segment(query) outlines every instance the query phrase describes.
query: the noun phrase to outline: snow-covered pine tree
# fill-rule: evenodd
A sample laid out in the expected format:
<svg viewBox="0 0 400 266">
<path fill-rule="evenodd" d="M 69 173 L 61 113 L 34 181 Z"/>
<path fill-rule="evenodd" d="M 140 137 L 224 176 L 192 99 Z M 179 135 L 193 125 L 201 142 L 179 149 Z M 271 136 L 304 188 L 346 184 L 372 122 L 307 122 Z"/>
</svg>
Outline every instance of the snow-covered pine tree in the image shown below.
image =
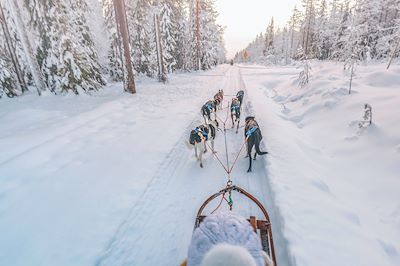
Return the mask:
<svg viewBox="0 0 400 266">
<path fill-rule="evenodd" d="M 295 6 L 293 10 L 292 15 L 289 22 L 290 39 L 289 42 L 289 54 L 291 58 L 293 58 L 298 48 L 299 43 L 299 39 L 301 20 L 301 14 L 297 7 Z"/>
<path fill-rule="evenodd" d="M 22 89 L 18 85 L 15 66 L 12 62 L 10 51 L 10 49 L 14 49 L 13 44 L 11 39 L 12 37 L 9 31 L 9 22 L 6 15 L 7 12 L 0 1 L 0 99 L 4 96 L 13 97 L 18 95 L 22 93 Z M 9 36 L 6 39 L 6 34 Z M 16 67 L 20 67 L 19 65 Z"/>
<path fill-rule="evenodd" d="M 178 34 L 179 25 L 177 21 L 178 16 L 175 4 L 173 0 L 159 0 L 158 4 L 159 14 L 159 20 L 161 35 L 161 43 L 163 51 L 164 62 L 166 67 L 166 70 L 170 73 L 174 71 L 177 67 L 177 58 L 175 57 L 177 53 L 176 51 L 178 48 L 178 40 L 179 32 Z"/>
<path fill-rule="evenodd" d="M 174 0 L 174 4 L 177 26 L 177 34 L 175 38 L 177 46 L 177 48 L 175 51 L 174 57 L 176 60 L 176 69 L 188 70 L 188 66 L 189 62 L 188 57 L 189 50 L 190 48 L 188 44 L 189 34 L 189 23 L 187 11 L 188 7 L 188 2 L 185 0 Z"/>
<path fill-rule="evenodd" d="M 131 0 L 127 1 L 127 11 L 129 30 L 131 36 L 130 41 L 131 41 L 133 64 L 136 72 L 152 77 L 157 73 L 157 66 L 154 31 L 153 12 L 153 7 L 149 0 Z"/>
<path fill-rule="evenodd" d="M 102 0 L 103 12 L 105 23 L 107 30 L 109 41 L 108 60 L 108 64 L 107 71 L 113 81 L 123 81 L 124 77 L 123 68 L 123 55 L 121 46 L 119 33 L 116 24 L 115 11 L 114 4 L 114 0 Z"/>
<path fill-rule="evenodd" d="M 299 74 L 298 81 L 299 86 L 302 88 L 306 86 L 309 83 L 311 74 L 311 66 L 306 54 L 302 47 L 301 46 L 298 50 L 297 55 L 300 61 L 301 59 L 302 63 L 302 70 Z"/>
<path fill-rule="evenodd" d="M 305 56 L 306 54 L 308 58 L 313 58 L 315 55 L 315 51 L 311 50 L 313 49 L 313 44 L 315 36 L 315 20 L 316 15 L 315 8 L 315 0 L 302 0 L 303 4 L 303 7 L 305 11 L 302 23 L 302 41 L 301 39 L 302 46 L 304 50 Z"/>
<path fill-rule="evenodd" d="M 189 35 L 189 47 L 187 55 L 189 61 L 188 65 L 190 70 L 197 70 L 201 69 L 201 61 L 203 48 L 202 45 L 202 37 L 204 33 L 201 26 L 202 15 L 203 0 L 189 0 L 189 27 L 188 31 Z"/>
<path fill-rule="evenodd" d="M 330 36 L 328 35 L 327 28 L 327 19 L 328 21 L 327 12 L 327 0 L 322 0 L 319 5 L 317 12 L 316 23 L 316 27 L 315 40 L 313 43 L 313 50 L 316 51 L 316 57 L 321 60 L 327 59 L 329 56 L 330 44 L 331 44 L 330 40 Z"/>
<path fill-rule="evenodd" d="M 61 39 L 60 46 L 60 62 L 59 69 L 64 75 L 62 86 L 63 90 L 66 91 L 71 90 L 77 93 L 81 90 L 88 92 L 89 91 L 98 89 L 105 84 L 105 82 L 101 74 L 101 67 L 98 60 L 98 56 L 96 51 L 91 32 L 87 24 L 86 18 L 88 14 L 88 6 L 86 0 L 71 0 L 67 11 L 69 14 L 69 19 L 68 23 L 73 27 L 69 28 L 67 26 L 65 34 Z M 67 83 L 65 83 L 65 77 L 69 77 Z"/>
<path fill-rule="evenodd" d="M 264 56 L 273 55 L 274 55 L 275 51 L 274 50 L 274 37 L 275 33 L 274 24 L 274 18 L 272 17 L 267 27 L 265 35 L 265 41 Z"/>
<path fill-rule="evenodd" d="M 357 0 L 355 20 L 356 36 L 355 45 L 360 52 L 359 57 L 362 60 L 370 60 L 376 57 L 377 53 L 376 48 L 378 40 L 382 37 L 382 33 L 380 30 L 380 14 L 382 6 L 382 0 Z"/>
<path fill-rule="evenodd" d="M 90 32 L 85 19 L 85 8 L 86 4 L 84 0 L 72 1 L 72 0 L 67 3 L 51 0 L 25 0 L 25 5 L 30 15 L 30 23 L 33 28 L 38 34 L 38 42 L 36 57 L 47 86 L 52 92 L 61 93 L 71 91 L 77 94 L 81 91 L 87 92 L 99 89 L 104 83 L 101 73 Z"/>
<path fill-rule="evenodd" d="M 378 59 L 390 57 L 392 54 L 392 52 L 397 44 L 397 39 L 400 38 L 399 30 L 400 20 L 400 0 L 382 0 L 382 5 L 379 18 L 381 37 L 378 39 L 376 47 L 376 58 Z"/>
</svg>

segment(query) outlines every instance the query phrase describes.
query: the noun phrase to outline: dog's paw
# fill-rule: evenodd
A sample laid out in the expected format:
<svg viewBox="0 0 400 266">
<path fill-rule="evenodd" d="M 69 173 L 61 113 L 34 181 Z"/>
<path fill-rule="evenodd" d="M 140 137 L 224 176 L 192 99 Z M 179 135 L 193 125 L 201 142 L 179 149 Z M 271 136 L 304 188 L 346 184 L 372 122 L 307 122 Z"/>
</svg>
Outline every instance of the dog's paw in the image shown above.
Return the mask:
<svg viewBox="0 0 400 266">
<path fill-rule="evenodd" d="M 252 170 L 250 169 L 248 169 L 247 172 L 248 173 L 252 172 Z"/>
<path fill-rule="evenodd" d="M 203 168 L 203 164 L 201 162 L 200 167 Z"/>
</svg>

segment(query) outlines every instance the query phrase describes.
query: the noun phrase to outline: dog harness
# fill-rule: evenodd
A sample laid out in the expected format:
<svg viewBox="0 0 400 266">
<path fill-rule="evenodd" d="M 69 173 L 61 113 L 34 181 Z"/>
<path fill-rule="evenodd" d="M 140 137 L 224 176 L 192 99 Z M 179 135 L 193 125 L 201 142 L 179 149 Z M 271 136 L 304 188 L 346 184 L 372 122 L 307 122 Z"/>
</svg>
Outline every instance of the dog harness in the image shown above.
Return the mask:
<svg viewBox="0 0 400 266">
<path fill-rule="evenodd" d="M 207 103 L 206 106 L 210 111 L 215 107 L 211 104 L 213 103 Z"/>
<path fill-rule="evenodd" d="M 203 127 L 203 129 L 202 129 L 198 127 L 196 127 L 195 131 L 201 138 L 206 140 L 207 142 L 208 138 L 208 134 Z"/>
<path fill-rule="evenodd" d="M 255 126 L 251 128 L 246 132 L 246 137 L 250 137 L 258 128 L 259 127 Z"/>
<path fill-rule="evenodd" d="M 234 111 L 240 108 L 240 103 L 234 103 L 233 105 L 232 103 L 231 110 L 232 111 Z"/>
</svg>

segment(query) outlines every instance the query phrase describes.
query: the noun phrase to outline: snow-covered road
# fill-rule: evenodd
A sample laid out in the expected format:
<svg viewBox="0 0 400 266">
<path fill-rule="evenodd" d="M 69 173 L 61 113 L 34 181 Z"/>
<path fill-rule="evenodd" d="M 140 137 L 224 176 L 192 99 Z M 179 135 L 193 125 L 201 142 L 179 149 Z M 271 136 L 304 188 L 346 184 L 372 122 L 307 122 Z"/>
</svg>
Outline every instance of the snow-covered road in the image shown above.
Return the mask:
<svg viewBox="0 0 400 266">
<path fill-rule="evenodd" d="M 196 114 L 195 119 L 183 132 L 180 138 L 159 169 L 157 174 L 139 202 L 135 205 L 127 219 L 123 221 L 116 234 L 111 240 L 104 253 L 98 261 L 96 265 L 178 265 L 185 257 L 192 233 L 196 212 L 205 199 L 225 186 L 227 181 L 227 176 L 223 169 L 208 151 L 205 157 L 205 166 L 202 170 L 196 162 L 193 150 L 189 150 L 184 143 L 188 138 L 190 130 L 203 122 L 200 114 Z M 278 259 L 284 265 L 290 265 L 284 239 L 280 230 L 280 221 L 274 209 L 273 201 L 270 196 L 268 178 L 263 159 L 256 160 L 252 174 L 246 173 L 248 160 L 242 158 L 246 155 L 243 149 L 238 163 L 233 173 L 233 183 L 245 189 L 261 200 L 271 212 Z M 227 95 L 232 95 L 241 89 L 245 89 L 239 67 L 231 67 L 221 79 L 214 85 L 215 91 L 222 88 Z M 227 141 L 231 164 L 239 150 L 244 140 L 243 127 L 237 135 L 231 127 L 230 118 L 227 123 Z M 246 216 L 253 214 L 262 217 L 257 207 L 234 193 L 234 210 Z M 218 132 L 216 140 L 216 150 L 221 158 L 225 163 L 225 154 L 224 137 L 222 132 Z M 251 105 L 249 99 L 245 96 L 245 107 L 242 118 L 252 113 Z M 223 121 L 228 114 L 226 109 L 218 111 L 218 115 Z M 232 97 L 226 96 L 224 100 L 224 108 Z M 218 204 L 217 200 L 214 205 Z"/>
<path fill-rule="evenodd" d="M 243 119 L 248 115 L 255 115 L 263 132 L 263 148 L 271 153 L 255 160 L 252 173 L 246 173 L 248 161 L 243 150 L 232 174 L 232 181 L 254 195 L 266 206 L 271 218 L 276 251 L 279 265 L 320 266 L 349 265 L 366 266 L 373 265 L 392 266 L 400 264 L 400 200 L 398 196 L 400 164 L 400 118 L 394 114 L 400 101 L 399 86 L 400 66 L 393 66 L 390 71 L 382 72 L 382 65 L 359 67 L 352 94 L 348 95 L 346 74 L 338 64 L 313 62 L 315 71 L 309 87 L 301 89 L 295 85 L 299 70 L 295 67 L 230 66 L 223 65 L 207 72 L 171 75 L 166 85 L 142 77 L 138 79 L 138 95 L 121 94 L 121 84 L 115 84 L 94 95 L 37 96 L 29 95 L 15 99 L 3 99 L 0 108 L 0 265 L 58 265 L 62 266 L 177 265 L 185 259 L 192 232 L 197 210 L 207 197 L 225 187 L 227 180 L 226 173 L 209 151 L 204 157 L 204 169 L 200 168 L 192 151 L 185 144 L 191 130 L 202 122 L 200 107 L 221 88 L 225 93 L 224 107 L 238 90 L 245 89 Z M 237 135 L 231 128 L 227 132 L 228 154 L 232 163 L 244 139 L 242 127 Z M 234 210 L 245 216 L 261 214 L 255 205 L 238 195 L 233 194 Z M 371 126 L 359 129 L 357 124 L 362 115 L 363 105 L 368 102 L 373 106 L 374 121 Z M 217 153 L 225 163 L 224 134 L 218 130 L 216 141 Z M 218 110 L 218 116 L 224 120 L 228 109 Z"/>
</svg>

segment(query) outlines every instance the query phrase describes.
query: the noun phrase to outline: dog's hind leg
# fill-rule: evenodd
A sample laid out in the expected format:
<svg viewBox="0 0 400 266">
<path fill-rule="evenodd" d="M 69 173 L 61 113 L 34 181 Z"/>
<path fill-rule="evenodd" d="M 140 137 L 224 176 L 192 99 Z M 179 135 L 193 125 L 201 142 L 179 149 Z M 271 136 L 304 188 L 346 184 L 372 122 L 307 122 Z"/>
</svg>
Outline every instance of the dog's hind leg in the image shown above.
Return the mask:
<svg viewBox="0 0 400 266">
<path fill-rule="evenodd" d="M 204 141 L 204 152 L 202 153 L 206 153 L 207 152 L 207 148 L 206 141 Z"/>
<path fill-rule="evenodd" d="M 200 162 L 200 167 L 203 168 L 202 156 L 204 152 L 205 151 L 200 150 L 199 160 Z"/>
<path fill-rule="evenodd" d="M 198 156 L 197 147 L 197 143 L 195 143 L 194 148 L 195 152 L 195 156 L 198 161 Z"/>
<path fill-rule="evenodd" d="M 254 142 L 255 146 L 256 152 L 258 155 L 264 155 L 269 153 L 267 152 L 265 152 L 261 151 L 259 145 L 260 147 L 260 141 L 261 141 L 259 136 L 257 133 L 255 136 L 255 144 Z"/>
<path fill-rule="evenodd" d="M 252 159 L 251 152 L 254 145 L 254 141 L 253 139 L 249 139 L 248 146 L 248 151 L 249 163 L 249 167 L 247 171 L 247 172 L 251 172 L 252 170 Z"/>
</svg>

